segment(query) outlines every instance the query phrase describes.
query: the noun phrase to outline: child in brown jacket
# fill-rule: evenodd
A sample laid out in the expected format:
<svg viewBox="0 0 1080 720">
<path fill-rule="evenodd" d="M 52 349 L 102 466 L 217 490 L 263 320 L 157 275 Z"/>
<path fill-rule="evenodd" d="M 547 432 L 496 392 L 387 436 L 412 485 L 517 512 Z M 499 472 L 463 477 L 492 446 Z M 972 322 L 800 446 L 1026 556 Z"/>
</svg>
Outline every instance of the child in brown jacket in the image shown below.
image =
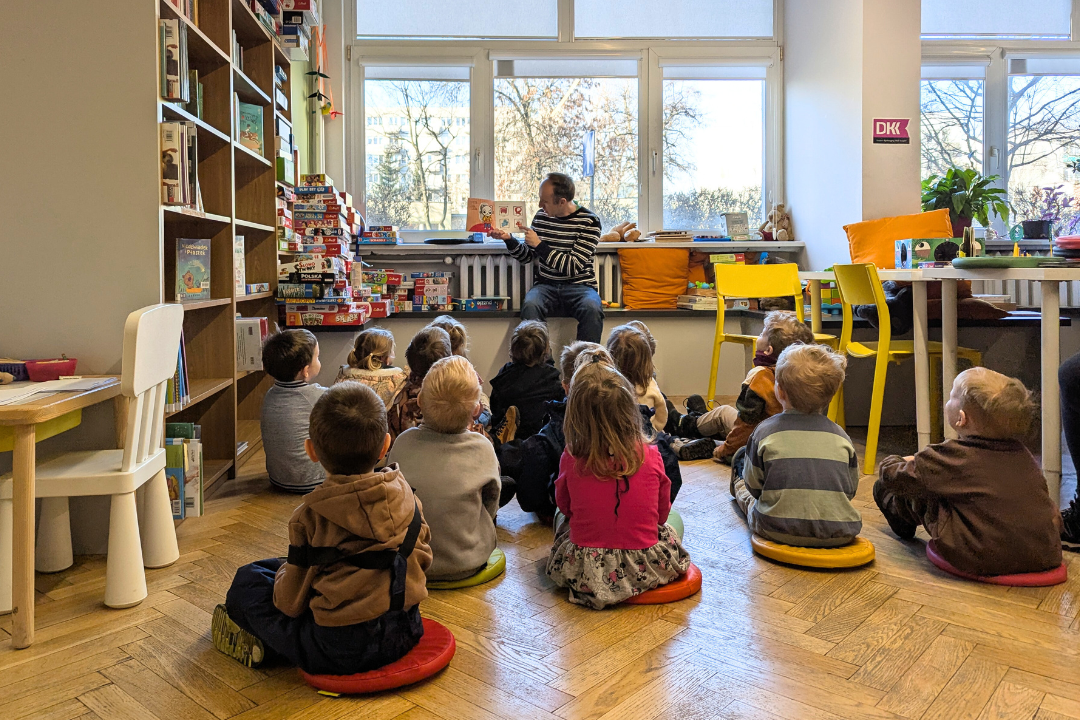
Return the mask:
<svg viewBox="0 0 1080 720">
<path fill-rule="evenodd" d="M 1020 440 L 1028 434 L 1036 409 L 1025 387 L 1017 380 L 978 366 L 957 375 L 945 411 L 946 419 L 960 437 L 927 447 L 910 457 L 889 456 L 882 461 L 872 495 L 893 531 L 902 539 L 912 539 L 919 524 L 925 527 L 941 556 L 960 571 L 981 576 L 1040 572 L 1058 567 L 1062 561 L 1057 512 L 1038 464 Z"/>
<path fill-rule="evenodd" d="M 211 633 L 216 648 L 249 666 L 259 665 L 267 656 L 278 655 L 312 674 L 353 674 L 378 668 L 404 657 L 424 635 L 418 604 L 427 597 L 426 572 L 431 565 L 430 532 L 419 501 L 396 466 L 373 470 L 390 445 L 384 406 L 372 389 L 357 382 L 345 382 L 328 389 L 312 409 L 306 450 L 312 461 L 321 463 L 328 475 L 323 485 L 306 496 L 289 521 L 288 559 L 272 558 L 239 568 L 223 605 L 216 606 Z"/>
</svg>

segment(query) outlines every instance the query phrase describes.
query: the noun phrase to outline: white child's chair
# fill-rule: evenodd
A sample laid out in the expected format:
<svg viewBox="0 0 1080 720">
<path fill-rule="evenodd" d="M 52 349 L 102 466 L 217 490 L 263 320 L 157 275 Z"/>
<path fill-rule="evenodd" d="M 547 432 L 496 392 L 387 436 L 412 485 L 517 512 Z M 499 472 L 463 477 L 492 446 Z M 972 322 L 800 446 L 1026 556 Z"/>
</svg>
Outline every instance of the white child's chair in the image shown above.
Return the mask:
<svg viewBox="0 0 1080 720">
<path fill-rule="evenodd" d="M 180 304 L 156 304 L 131 313 L 125 323 L 121 386 L 127 409 L 124 449 L 70 452 L 36 466 L 36 496 L 42 499 L 37 540 L 35 569 L 40 572 L 57 572 L 73 565 L 68 498 L 74 496 L 111 495 L 111 502 L 105 594 L 104 602 L 108 607 L 123 608 L 139 604 L 147 595 L 144 567 L 155 568 L 171 565 L 179 556 L 166 477 L 163 438 L 166 383 L 176 370 L 184 311 Z M 0 477 L 0 612 L 11 611 L 12 479 L 10 474 Z"/>
</svg>

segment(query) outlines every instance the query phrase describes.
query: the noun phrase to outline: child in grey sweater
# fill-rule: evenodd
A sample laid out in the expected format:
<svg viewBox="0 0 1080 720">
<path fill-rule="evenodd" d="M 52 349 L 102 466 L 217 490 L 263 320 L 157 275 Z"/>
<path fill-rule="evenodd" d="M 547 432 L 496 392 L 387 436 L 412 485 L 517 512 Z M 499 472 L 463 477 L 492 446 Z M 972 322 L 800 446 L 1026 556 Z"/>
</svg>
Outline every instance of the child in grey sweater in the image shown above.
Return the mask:
<svg viewBox="0 0 1080 720">
<path fill-rule="evenodd" d="M 434 557 L 427 574 L 429 580 L 451 581 L 469 577 L 484 567 L 497 544 L 494 518 L 499 507 L 501 485 L 498 462 L 492 444 L 483 435 L 467 430 L 480 411 L 480 384 L 475 371 L 467 359 L 458 355 L 435 361 L 424 378 L 418 399 L 422 414 L 421 425 L 403 431 L 395 440 L 388 458 L 390 464 L 397 463 L 423 504 L 425 517 L 431 529 L 431 547 Z"/>
<path fill-rule="evenodd" d="M 319 486 L 325 478 L 325 472 L 319 464 L 310 460 L 304 448 L 312 408 L 327 388 L 312 382 L 321 369 L 318 341 L 309 330 L 284 330 L 270 336 L 263 345 L 263 364 L 266 372 L 277 381 L 267 392 L 263 402 L 260 421 L 267 471 L 272 485 L 288 492 L 307 493 Z"/>
</svg>

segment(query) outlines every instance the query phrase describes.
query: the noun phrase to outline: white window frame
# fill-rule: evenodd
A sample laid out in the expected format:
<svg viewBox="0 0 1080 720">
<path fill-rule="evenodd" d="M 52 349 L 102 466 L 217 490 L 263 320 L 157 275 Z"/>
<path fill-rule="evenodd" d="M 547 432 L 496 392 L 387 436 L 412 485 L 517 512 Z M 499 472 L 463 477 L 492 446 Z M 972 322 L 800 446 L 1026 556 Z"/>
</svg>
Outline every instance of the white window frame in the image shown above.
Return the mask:
<svg viewBox="0 0 1080 720">
<path fill-rule="evenodd" d="M 663 152 L 662 121 L 663 89 L 662 60 L 679 60 L 682 65 L 766 65 L 763 208 L 784 201 L 783 162 L 783 137 L 782 0 L 775 0 L 773 40 L 665 40 L 643 39 L 579 40 L 573 39 L 573 0 L 559 0 L 559 40 L 387 40 L 357 39 L 349 49 L 349 99 L 345 118 L 350 188 L 357 199 L 366 198 L 367 159 L 364 96 L 364 66 L 425 66 L 450 65 L 470 67 L 470 196 L 492 198 L 494 191 L 494 70 L 491 56 L 546 59 L 622 57 L 638 59 L 638 121 L 639 157 L 638 226 L 645 232 L 663 228 Z M 401 233 L 406 240 L 418 240 L 433 233 L 429 229 Z M 346 2 L 349 25 L 355 28 L 355 3 Z"/>
</svg>

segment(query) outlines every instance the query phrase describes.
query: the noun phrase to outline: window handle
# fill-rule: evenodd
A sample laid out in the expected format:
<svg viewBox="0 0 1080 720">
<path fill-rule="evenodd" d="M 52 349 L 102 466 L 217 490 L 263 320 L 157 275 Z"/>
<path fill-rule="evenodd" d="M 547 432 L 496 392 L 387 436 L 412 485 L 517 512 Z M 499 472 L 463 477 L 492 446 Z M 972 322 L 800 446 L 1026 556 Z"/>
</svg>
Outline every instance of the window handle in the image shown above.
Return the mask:
<svg viewBox="0 0 1080 720">
<path fill-rule="evenodd" d="M 651 171 L 653 175 L 656 175 L 657 170 L 658 156 L 658 151 L 654 150 L 652 152 L 652 167 Z"/>
<path fill-rule="evenodd" d="M 480 173 L 481 169 L 481 164 L 482 150 L 478 148 L 475 152 L 475 172 Z"/>
</svg>

